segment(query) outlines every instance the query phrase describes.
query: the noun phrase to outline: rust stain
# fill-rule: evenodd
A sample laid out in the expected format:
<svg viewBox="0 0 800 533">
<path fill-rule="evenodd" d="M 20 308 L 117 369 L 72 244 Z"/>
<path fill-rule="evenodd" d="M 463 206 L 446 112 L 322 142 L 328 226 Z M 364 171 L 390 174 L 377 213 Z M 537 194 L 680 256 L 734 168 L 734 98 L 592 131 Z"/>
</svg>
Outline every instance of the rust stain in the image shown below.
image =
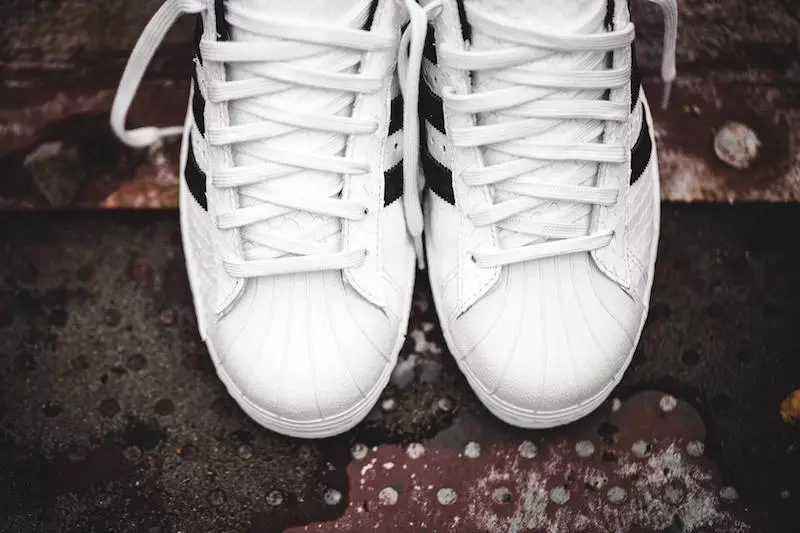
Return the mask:
<svg viewBox="0 0 800 533">
<path fill-rule="evenodd" d="M 697 412 L 687 403 L 656 392 L 643 392 L 621 403 L 612 402 L 582 421 L 557 434 L 506 429 L 516 435 L 512 440 L 505 435 L 479 443 L 465 438 L 459 446 L 441 444 L 441 436 L 429 442 L 406 445 L 382 445 L 370 448 L 357 443 L 352 448 L 353 459 L 346 467 L 348 486 L 320 487 L 320 497 L 333 516 L 302 521 L 305 525 L 288 528 L 286 532 L 317 531 L 451 532 L 474 531 L 488 532 L 665 531 L 678 524 L 682 531 L 721 531 L 741 533 L 752 531 L 741 508 L 730 506 L 736 489 L 724 486 L 713 462 L 702 454 L 706 430 Z M 286 523 L 280 511 L 260 513 L 253 522 L 249 533 L 278 532 L 277 525 Z"/>
<path fill-rule="evenodd" d="M 22 148 L 0 155 L 0 172 L 5 178 L 0 184 L 0 206 L 7 208 L 87 207 L 159 208 L 178 206 L 178 176 L 179 142 L 173 141 L 143 150 L 136 150 L 125 147 L 111 133 L 106 113 L 100 112 L 71 116 L 48 125 L 27 140 L 31 142 Z M 183 119 L 175 116 L 171 123 L 179 123 Z"/>
<path fill-rule="evenodd" d="M 800 423 L 800 389 L 793 392 L 781 403 L 780 410 L 781 417 L 784 422 L 791 423 Z"/>
</svg>

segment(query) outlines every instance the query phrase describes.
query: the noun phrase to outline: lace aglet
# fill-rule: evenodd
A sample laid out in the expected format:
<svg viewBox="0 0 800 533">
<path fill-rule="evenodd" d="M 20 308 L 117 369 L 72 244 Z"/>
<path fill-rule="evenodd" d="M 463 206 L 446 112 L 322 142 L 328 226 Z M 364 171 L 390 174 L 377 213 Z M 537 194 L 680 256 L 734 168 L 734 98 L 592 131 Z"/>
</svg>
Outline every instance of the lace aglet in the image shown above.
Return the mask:
<svg viewBox="0 0 800 533">
<path fill-rule="evenodd" d="M 417 235 L 413 237 L 418 269 L 421 270 L 425 270 L 426 268 L 424 249 L 421 235 Z"/>
<path fill-rule="evenodd" d="M 667 111 L 671 97 L 672 88 L 673 82 L 664 80 L 664 83 L 662 99 L 661 105 L 661 109 Z"/>
</svg>

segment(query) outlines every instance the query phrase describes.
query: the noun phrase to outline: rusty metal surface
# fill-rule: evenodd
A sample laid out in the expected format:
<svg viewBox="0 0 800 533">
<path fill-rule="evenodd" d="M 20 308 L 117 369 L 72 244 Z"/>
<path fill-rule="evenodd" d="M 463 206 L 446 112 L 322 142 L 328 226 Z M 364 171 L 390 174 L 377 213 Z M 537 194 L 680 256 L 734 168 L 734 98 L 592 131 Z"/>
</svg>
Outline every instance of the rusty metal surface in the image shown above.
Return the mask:
<svg viewBox="0 0 800 533">
<path fill-rule="evenodd" d="M 611 399 L 589 418 L 550 432 L 517 430 L 496 420 L 476 400 L 444 346 L 423 273 L 419 276 L 408 338 L 390 383 L 376 408 L 358 428 L 332 440 L 302 441 L 267 432 L 248 419 L 227 395 L 196 332 L 174 213 L 4 213 L 0 218 L 0 408 L 0 532 L 86 533 L 99 532 L 269 533 L 282 531 L 553 532 L 563 531 L 689 533 L 793 533 L 800 518 L 800 426 L 782 420 L 786 398 L 800 387 L 800 338 L 797 334 L 797 303 L 800 299 L 800 247 L 791 245 L 800 220 L 800 206 L 666 206 L 651 315 L 633 365 Z"/>
<path fill-rule="evenodd" d="M 139 153 L 120 146 L 111 135 L 106 118 L 119 76 L 137 35 L 161 1 L 7 0 L 0 5 L 0 158 L 0 208 L 93 207 L 175 207 L 177 199 L 177 144 Z M 654 110 L 660 144 L 664 198 L 681 201 L 795 201 L 800 191 L 800 154 L 797 147 L 800 134 L 800 6 L 795 0 L 680 0 L 681 30 L 678 54 L 679 74 L 670 111 Z M 182 21 L 156 56 L 131 113 L 131 123 L 169 125 L 181 123 L 185 109 L 191 60 L 191 20 Z M 651 101 L 658 102 L 661 23 L 657 8 L 641 1 L 633 3 L 639 37 L 637 47 Z M 760 153 L 749 170 L 737 170 L 720 161 L 713 151 L 714 135 L 729 120 L 740 120 L 754 129 L 761 142 Z"/>
<path fill-rule="evenodd" d="M 160 4 L 160 0 L 133 2 L 122 0 L 87 1 L 83 0 L 5 0 L 0 7 L 0 135 L 0 208 L 30 208 L 80 206 L 105 207 L 168 207 L 177 205 L 177 144 L 146 151 L 134 151 L 121 146 L 111 134 L 107 116 L 124 64 L 141 30 Z M 190 48 L 191 20 L 187 17 L 172 32 L 156 55 L 130 115 L 132 124 L 174 125 L 182 123 L 185 114 L 192 53 Z M 29 163 L 32 155 L 38 164 Z"/>
<path fill-rule="evenodd" d="M 734 488 L 724 486 L 713 462 L 702 455 L 706 430 L 696 409 L 670 396 L 654 392 L 641 392 L 623 402 L 616 400 L 577 424 L 546 437 L 530 431 L 529 440 L 516 440 L 502 430 L 486 438 L 465 442 L 462 447 L 440 445 L 451 433 L 421 444 L 376 446 L 363 454 L 360 442 L 354 445 L 354 459 L 347 467 L 348 499 L 330 499 L 332 488 L 328 488 L 327 503 L 344 510 L 340 518 L 310 527 L 294 527 L 287 531 L 371 531 L 377 523 L 382 532 L 420 531 L 463 532 L 547 531 L 554 533 L 624 531 L 712 531 L 739 532 L 752 531 Z M 461 421 L 456 440 L 463 442 L 472 435 L 481 433 L 478 420 Z"/>
<path fill-rule="evenodd" d="M 678 88 L 673 93 L 673 104 L 667 112 L 654 107 L 653 111 L 659 154 L 663 199 L 677 201 L 705 201 L 728 202 L 756 201 L 791 202 L 800 200 L 800 89 L 800 82 L 779 86 L 759 83 L 739 82 L 723 83 L 700 77 L 683 76 L 677 83 Z M 724 161 L 715 151 L 715 141 L 727 125 L 733 122 L 742 124 L 756 135 L 758 150 L 747 168 L 738 168 Z M 660 82 L 645 83 L 651 102 L 659 102 L 661 93 Z"/>
</svg>

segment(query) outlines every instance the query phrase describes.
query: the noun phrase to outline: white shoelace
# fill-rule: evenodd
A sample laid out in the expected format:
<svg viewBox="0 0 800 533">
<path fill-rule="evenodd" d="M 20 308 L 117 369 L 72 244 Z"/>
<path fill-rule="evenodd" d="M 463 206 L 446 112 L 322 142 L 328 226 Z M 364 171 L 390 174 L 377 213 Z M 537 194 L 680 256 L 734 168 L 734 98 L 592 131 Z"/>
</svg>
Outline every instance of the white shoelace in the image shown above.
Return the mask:
<svg viewBox="0 0 800 533">
<path fill-rule="evenodd" d="M 603 70 L 559 71 L 516 68 L 551 54 L 599 52 L 606 53 L 631 45 L 634 39 L 634 23 L 605 33 L 571 34 L 549 33 L 509 26 L 483 16 L 466 6 L 472 27 L 503 41 L 516 44 L 511 48 L 484 51 L 464 50 L 444 45 L 438 46 L 439 65 L 459 70 L 474 71 L 504 69 L 502 78 L 510 87 L 462 95 L 447 86 L 443 91 L 444 106 L 450 112 L 471 114 L 496 113 L 513 116 L 514 120 L 495 124 L 453 128 L 449 132 L 456 147 L 486 147 L 512 157 L 508 161 L 480 168 L 466 168 L 460 176 L 468 186 L 490 186 L 505 195 L 505 200 L 467 214 L 476 226 L 496 225 L 516 236 L 516 246 L 474 252 L 473 259 L 479 266 L 488 268 L 560 255 L 591 251 L 607 246 L 613 237 L 612 230 L 586 235 L 586 225 L 544 218 L 540 215 L 521 219 L 520 215 L 551 202 L 564 202 L 587 205 L 612 206 L 618 201 L 618 187 L 601 187 L 520 177 L 557 162 L 574 162 L 623 164 L 628 161 L 622 144 L 580 142 L 601 132 L 603 122 L 627 122 L 631 108 L 625 104 L 603 100 L 541 100 L 542 89 L 555 91 L 605 90 L 623 87 L 630 82 L 631 68 L 614 68 Z M 664 14 L 665 30 L 662 76 L 665 82 L 663 106 L 667 103 L 675 73 L 675 54 L 677 35 L 677 0 L 649 0 L 660 6 Z M 598 127 L 584 128 L 573 134 L 575 142 L 534 143 L 526 138 L 545 132 L 560 121 L 570 119 L 595 121 Z"/>
<path fill-rule="evenodd" d="M 256 34 L 290 41 L 279 46 L 262 42 L 202 41 L 200 47 L 203 60 L 209 62 L 258 64 L 260 75 L 249 79 L 208 83 L 208 99 L 212 102 L 232 102 L 263 120 L 258 122 L 207 129 L 206 138 L 211 146 L 229 146 L 276 137 L 300 130 L 320 131 L 345 136 L 373 134 L 379 127 L 377 121 L 356 119 L 335 114 L 287 112 L 279 108 L 257 104 L 249 99 L 303 87 L 340 92 L 346 96 L 373 93 L 381 89 L 393 72 L 368 73 L 328 72 L 292 65 L 291 61 L 315 56 L 335 48 L 354 51 L 341 66 L 342 71 L 358 67 L 365 52 L 390 49 L 397 45 L 395 38 L 363 30 L 316 24 L 279 22 L 231 3 L 228 7 L 228 23 Z M 371 172 L 370 163 L 339 156 L 258 149 L 247 153 L 262 162 L 256 164 L 211 170 L 210 181 L 216 188 L 235 188 L 257 202 L 217 216 L 217 225 L 222 229 L 237 229 L 251 245 L 245 248 L 243 259 L 224 261 L 225 270 L 233 277 L 254 277 L 289 273 L 345 269 L 359 266 L 365 259 L 366 250 L 333 250 L 324 240 L 341 231 L 341 223 L 319 222 L 298 237 L 288 238 L 254 227 L 259 223 L 296 211 L 357 222 L 368 215 L 368 207 L 357 202 L 341 199 L 344 183 L 326 191 L 326 197 L 269 193 L 255 186 L 307 170 L 344 175 L 357 175 Z M 413 0 L 400 0 L 410 15 L 410 22 L 400 41 L 400 86 L 404 99 L 404 206 L 409 232 L 414 239 L 418 256 L 421 261 L 422 215 L 417 181 L 419 136 L 417 117 L 418 83 L 430 9 L 423 9 Z M 201 13 L 206 8 L 200 0 L 167 0 L 148 23 L 134 49 L 124 72 L 111 112 L 111 126 L 122 141 L 131 146 L 145 147 L 165 137 L 183 134 L 183 127 L 126 129 L 125 123 L 128 111 L 146 69 L 167 32 L 181 15 Z"/>
</svg>

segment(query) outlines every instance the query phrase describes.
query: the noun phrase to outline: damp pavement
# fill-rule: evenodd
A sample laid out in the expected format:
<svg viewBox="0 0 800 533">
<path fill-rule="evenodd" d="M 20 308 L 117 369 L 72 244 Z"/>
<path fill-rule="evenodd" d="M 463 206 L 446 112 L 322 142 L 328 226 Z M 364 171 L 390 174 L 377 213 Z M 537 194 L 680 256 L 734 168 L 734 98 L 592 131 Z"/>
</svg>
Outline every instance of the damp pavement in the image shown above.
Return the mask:
<svg viewBox="0 0 800 533">
<path fill-rule="evenodd" d="M 228 397 L 197 334 L 174 212 L 118 212 L 6 213 L 0 215 L 0 511 L 0 532 L 272 533 L 281 531 L 416 532 L 797 532 L 800 525 L 800 427 L 781 420 L 780 403 L 800 386 L 800 339 L 797 307 L 800 295 L 800 205 L 690 206 L 664 205 L 658 266 L 650 317 L 632 367 L 610 399 L 596 413 L 568 427 L 545 431 L 521 431 L 495 420 L 475 399 L 444 346 L 423 274 L 419 276 L 408 338 L 390 385 L 367 420 L 342 437 L 306 442 L 276 435 L 252 423 Z"/>
</svg>

